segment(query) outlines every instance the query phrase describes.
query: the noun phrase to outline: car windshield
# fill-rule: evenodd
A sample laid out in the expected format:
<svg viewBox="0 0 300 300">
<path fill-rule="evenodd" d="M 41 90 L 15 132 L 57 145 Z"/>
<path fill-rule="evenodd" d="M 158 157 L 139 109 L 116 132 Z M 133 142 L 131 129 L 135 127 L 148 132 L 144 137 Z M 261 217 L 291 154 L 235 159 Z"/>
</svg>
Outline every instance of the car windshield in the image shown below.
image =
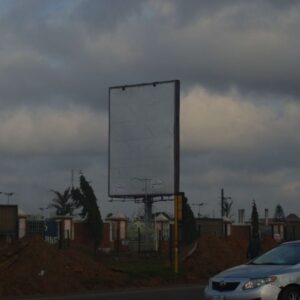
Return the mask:
<svg viewBox="0 0 300 300">
<path fill-rule="evenodd" d="M 250 264 L 261 265 L 292 265 L 300 263 L 300 243 L 292 243 L 288 244 L 283 244 L 269 251 L 255 259 L 250 262 Z"/>
</svg>

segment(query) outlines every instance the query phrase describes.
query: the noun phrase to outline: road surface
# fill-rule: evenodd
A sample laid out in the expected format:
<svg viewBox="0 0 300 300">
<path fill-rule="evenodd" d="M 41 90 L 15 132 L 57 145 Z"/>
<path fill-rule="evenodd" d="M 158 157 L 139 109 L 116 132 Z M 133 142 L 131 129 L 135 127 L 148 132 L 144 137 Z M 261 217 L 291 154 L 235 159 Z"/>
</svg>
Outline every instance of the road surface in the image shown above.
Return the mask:
<svg viewBox="0 0 300 300">
<path fill-rule="evenodd" d="M 38 297 L 6 298 L 0 298 L 3 300 L 13 299 L 34 300 L 99 300 L 204 300 L 203 293 L 204 287 L 199 285 L 197 286 L 192 286 L 169 287 L 157 288 L 147 288 L 135 290 L 128 290 L 109 292 L 96 293 L 92 294 L 80 295 L 67 296 L 51 297 Z"/>
</svg>

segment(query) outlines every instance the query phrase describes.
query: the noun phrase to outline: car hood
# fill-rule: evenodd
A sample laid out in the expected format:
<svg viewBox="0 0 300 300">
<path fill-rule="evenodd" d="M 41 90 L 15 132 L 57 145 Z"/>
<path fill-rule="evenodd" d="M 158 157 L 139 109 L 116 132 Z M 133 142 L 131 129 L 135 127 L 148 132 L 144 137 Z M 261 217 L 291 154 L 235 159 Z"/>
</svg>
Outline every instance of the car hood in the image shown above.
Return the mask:
<svg viewBox="0 0 300 300">
<path fill-rule="evenodd" d="M 226 270 L 216 275 L 215 277 L 230 278 L 255 278 L 271 276 L 272 275 L 279 274 L 284 270 L 285 270 L 292 267 L 291 266 L 285 265 L 277 266 L 279 265 L 252 265 L 248 264 L 250 265 L 242 265 L 229 269 Z"/>
</svg>

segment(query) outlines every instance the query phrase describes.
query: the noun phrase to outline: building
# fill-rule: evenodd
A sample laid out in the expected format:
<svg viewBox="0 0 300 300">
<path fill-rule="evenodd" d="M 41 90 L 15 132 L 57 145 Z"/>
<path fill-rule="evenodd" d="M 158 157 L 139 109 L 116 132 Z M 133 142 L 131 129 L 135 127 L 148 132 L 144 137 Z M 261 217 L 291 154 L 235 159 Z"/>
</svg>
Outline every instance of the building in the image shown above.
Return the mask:
<svg viewBox="0 0 300 300">
<path fill-rule="evenodd" d="M 221 237 L 226 236 L 231 236 L 232 220 L 230 219 L 225 217 L 221 218 L 211 218 L 205 217 L 203 218 L 195 218 L 197 230 L 199 236 L 206 235 L 213 235 Z"/>
<path fill-rule="evenodd" d="M 19 234 L 18 213 L 18 206 L 16 205 L 0 205 L 0 242 L 9 242 L 14 239 L 17 239 Z"/>
</svg>

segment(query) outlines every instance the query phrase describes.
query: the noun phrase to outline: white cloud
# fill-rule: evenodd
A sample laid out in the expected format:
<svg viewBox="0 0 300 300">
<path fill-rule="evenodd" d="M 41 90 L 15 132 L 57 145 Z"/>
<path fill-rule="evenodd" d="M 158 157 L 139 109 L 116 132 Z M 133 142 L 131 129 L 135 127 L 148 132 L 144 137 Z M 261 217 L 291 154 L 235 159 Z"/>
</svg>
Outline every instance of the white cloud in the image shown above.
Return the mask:
<svg viewBox="0 0 300 300">
<path fill-rule="evenodd" d="M 213 151 L 230 151 L 235 152 L 257 150 L 271 146 L 275 147 L 284 144 L 288 147 L 300 145 L 300 138 L 294 136 L 300 125 L 300 104 L 295 102 L 282 102 L 280 106 L 263 104 L 241 98 L 241 96 L 234 92 L 228 95 L 222 95 L 214 93 L 210 93 L 201 87 L 196 87 L 183 97 L 181 110 L 182 126 L 182 144 L 184 148 L 190 151 L 212 150 Z"/>
<path fill-rule="evenodd" d="M 93 111 L 77 106 L 72 106 L 61 108 L 39 107 L 34 109 L 18 108 L 14 110 L 4 111 L 0 112 L 0 152 L 5 153 L 28 154 L 54 154 L 99 152 L 106 148 L 107 142 L 107 116 L 102 113 Z"/>
</svg>

